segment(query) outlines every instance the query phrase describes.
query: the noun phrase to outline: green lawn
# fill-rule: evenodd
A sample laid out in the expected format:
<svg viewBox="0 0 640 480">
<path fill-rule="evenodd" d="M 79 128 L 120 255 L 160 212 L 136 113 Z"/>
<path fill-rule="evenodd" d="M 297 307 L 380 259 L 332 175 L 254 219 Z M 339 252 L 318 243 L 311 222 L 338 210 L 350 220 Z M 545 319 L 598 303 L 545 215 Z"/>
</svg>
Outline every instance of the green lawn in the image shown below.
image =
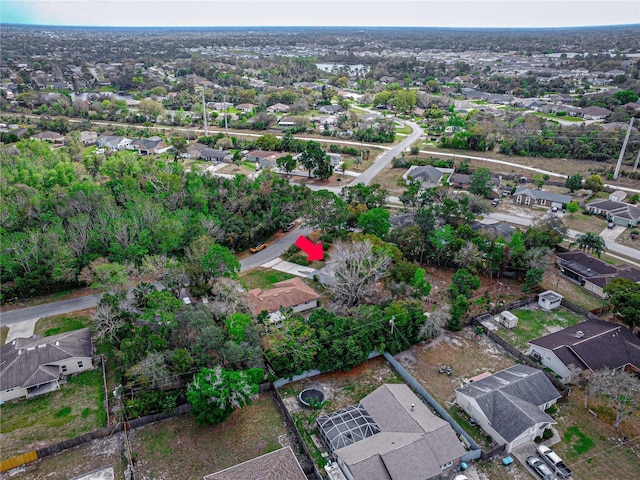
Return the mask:
<svg viewBox="0 0 640 480">
<path fill-rule="evenodd" d="M 106 415 L 103 409 L 104 394 L 101 367 L 68 378 L 67 383 L 62 385 L 60 390 L 29 399 L 3 404 L 0 408 L 0 417 L 2 421 L 0 425 L 0 450 L 4 459 L 40 446 L 53 444 L 57 442 L 75 437 L 105 425 Z"/>
<path fill-rule="evenodd" d="M 8 337 L 9 327 L 5 325 L 0 327 L 0 345 L 4 345 L 6 341 L 7 335 Z"/>
<path fill-rule="evenodd" d="M 511 329 L 500 328 L 497 332 L 499 336 L 507 341 L 517 348 L 522 351 L 528 351 L 528 346 L 527 342 L 550 333 L 551 330 L 556 331 L 577 324 L 585 319 L 576 314 L 562 308 L 550 311 L 522 309 L 512 311 L 512 313 L 518 317 L 518 324 L 515 328 Z"/>
<path fill-rule="evenodd" d="M 45 337 L 80 329 L 91 325 L 92 323 L 91 319 L 86 316 L 75 316 L 67 314 L 44 317 L 38 320 L 34 328 L 34 334 L 36 335 Z"/>
<path fill-rule="evenodd" d="M 275 270 L 258 267 L 241 273 L 240 278 L 241 282 L 245 285 L 248 290 L 256 288 L 267 289 L 272 287 L 275 283 L 293 278 L 293 275 Z"/>
</svg>

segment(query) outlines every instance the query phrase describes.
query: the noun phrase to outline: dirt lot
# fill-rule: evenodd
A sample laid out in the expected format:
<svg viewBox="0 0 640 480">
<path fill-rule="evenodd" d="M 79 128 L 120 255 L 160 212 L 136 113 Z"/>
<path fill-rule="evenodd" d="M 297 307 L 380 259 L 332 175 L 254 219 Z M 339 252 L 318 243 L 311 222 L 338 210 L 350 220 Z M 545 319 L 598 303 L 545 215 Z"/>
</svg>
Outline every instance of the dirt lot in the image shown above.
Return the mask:
<svg viewBox="0 0 640 480">
<path fill-rule="evenodd" d="M 200 480 L 206 475 L 269 452 L 291 443 L 289 433 L 271 395 L 265 392 L 252 405 L 235 412 L 223 425 L 212 427 L 197 427 L 191 415 L 186 415 L 156 423 L 133 431 L 130 435 L 131 446 L 135 462 L 135 471 L 137 479 L 172 480 L 179 479 Z M 108 438 L 97 440 L 0 475 L 0 480 L 15 478 L 23 480 L 40 480 L 45 478 L 55 480 L 66 480 L 99 468 L 113 466 L 117 480 L 124 480 L 123 472 L 126 465 L 124 436 L 120 433 Z"/>
<path fill-rule="evenodd" d="M 68 480 L 98 469 L 113 466 L 116 480 L 124 480 L 123 472 L 126 465 L 123 461 L 124 457 L 124 437 L 121 432 L 112 436 L 85 444 L 42 459 L 22 467 L 11 470 L 0 475 L 0 480 L 18 479 L 23 480 Z"/>
<path fill-rule="evenodd" d="M 191 415 L 186 415 L 154 424 L 134 431 L 132 437 L 132 447 L 136 461 L 136 478 L 160 480 L 188 479 L 199 480 L 204 476 L 272 451 L 290 443 L 290 438 L 284 421 L 270 393 L 264 393 L 249 406 L 237 411 L 221 425 L 213 427 L 198 427 Z"/>
</svg>

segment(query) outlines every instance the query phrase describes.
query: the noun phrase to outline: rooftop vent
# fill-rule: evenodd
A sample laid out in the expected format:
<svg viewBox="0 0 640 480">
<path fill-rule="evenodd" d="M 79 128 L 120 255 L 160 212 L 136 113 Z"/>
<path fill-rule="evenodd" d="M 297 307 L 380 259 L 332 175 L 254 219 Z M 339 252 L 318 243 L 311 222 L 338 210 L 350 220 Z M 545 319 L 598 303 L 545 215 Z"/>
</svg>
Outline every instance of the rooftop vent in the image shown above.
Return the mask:
<svg viewBox="0 0 640 480">
<path fill-rule="evenodd" d="M 411 411 L 414 411 L 415 409 L 415 404 L 411 404 Z"/>
<path fill-rule="evenodd" d="M 578 338 L 583 338 L 584 336 L 584 332 L 580 330 L 578 331 L 577 331 L 575 335 L 577 339 Z"/>
</svg>

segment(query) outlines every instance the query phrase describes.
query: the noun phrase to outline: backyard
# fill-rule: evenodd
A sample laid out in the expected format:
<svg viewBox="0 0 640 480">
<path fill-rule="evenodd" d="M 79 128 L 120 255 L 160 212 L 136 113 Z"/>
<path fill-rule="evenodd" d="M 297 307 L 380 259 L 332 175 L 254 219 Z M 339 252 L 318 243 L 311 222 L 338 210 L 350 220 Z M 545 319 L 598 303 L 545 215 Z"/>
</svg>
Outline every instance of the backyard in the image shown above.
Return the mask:
<svg viewBox="0 0 640 480">
<path fill-rule="evenodd" d="M 561 307 L 550 311 L 546 311 L 538 307 L 536 303 L 529 306 L 511 311 L 519 319 L 516 327 L 510 329 L 500 328 L 495 332 L 496 334 L 521 351 L 526 353 L 528 349 L 528 342 L 540 337 L 560 330 L 585 320 L 582 317 L 572 312 Z"/>
<path fill-rule="evenodd" d="M 104 426 L 106 422 L 106 415 L 103 408 L 104 393 L 103 388 L 102 371 L 99 365 L 96 369 L 71 376 L 66 383 L 61 386 L 60 390 L 22 401 L 0 405 L 0 416 L 2 420 L 0 427 L 0 449 L 3 459 L 34 449 L 78 436 L 82 434 Z"/>
<path fill-rule="evenodd" d="M 221 425 L 202 427 L 195 424 L 194 418 L 189 414 L 156 423 L 134 431 L 131 442 L 135 463 L 137 478 L 200 479 L 204 476 L 278 449 L 290 443 L 286 425 L 270 393 L 263 393 L 249 406 L 237 411 Z"/>
</svg>

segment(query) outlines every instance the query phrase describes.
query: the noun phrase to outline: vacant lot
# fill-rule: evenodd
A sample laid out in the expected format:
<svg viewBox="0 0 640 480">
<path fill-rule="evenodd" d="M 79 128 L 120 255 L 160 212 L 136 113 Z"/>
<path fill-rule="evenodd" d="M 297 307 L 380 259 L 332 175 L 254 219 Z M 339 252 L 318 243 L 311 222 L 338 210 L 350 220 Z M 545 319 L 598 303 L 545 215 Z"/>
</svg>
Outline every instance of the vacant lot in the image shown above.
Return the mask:
<svg viewBox="0 0 640 480">
<path fill-rule="evenodd" d="M 204 427 L 197 426 L 192 415 L 186 415 L 173 419 L 163 421 L 134 431 L 132 437 L 132 448 L 136 461 L 136 478 L 165 479 L 188 479 L 199 480 L 205 475 L 234 465 L 280 448 L 284 444 L 289 444 L 288 432 L 281 415 L 277 409 L 270 393 L 263 393 L 249 406 L 237 411 L 221 425 Z"/>
<path fill-rule="evenodd" d="M 0 406 L 0 416 L 2 420 L 0 427 L 0 449 L 3 459 L 34 449 L 78 436 L 105 425 L 106 415 L 103 410 L 103 390 L 102 371 L 99 367 L 93 370 L 70 377 L 60 390 L 27 400 Z"/>
<path fill-rule="evenodd" d="M 511 312 L 518 317 L 518 322 L 517 326 L 511 329 L 499 328 L 495 333 L 509 343 L 523 352 L 528 351 L 528 342 L 540 337 L 560 330 L 585 320 L 584 318 L 564 308 L 560 308 L 548 311 L 538 308 L 537 304 L 532 304 L 525 308 L 514 310 Z"/>
</svg>

